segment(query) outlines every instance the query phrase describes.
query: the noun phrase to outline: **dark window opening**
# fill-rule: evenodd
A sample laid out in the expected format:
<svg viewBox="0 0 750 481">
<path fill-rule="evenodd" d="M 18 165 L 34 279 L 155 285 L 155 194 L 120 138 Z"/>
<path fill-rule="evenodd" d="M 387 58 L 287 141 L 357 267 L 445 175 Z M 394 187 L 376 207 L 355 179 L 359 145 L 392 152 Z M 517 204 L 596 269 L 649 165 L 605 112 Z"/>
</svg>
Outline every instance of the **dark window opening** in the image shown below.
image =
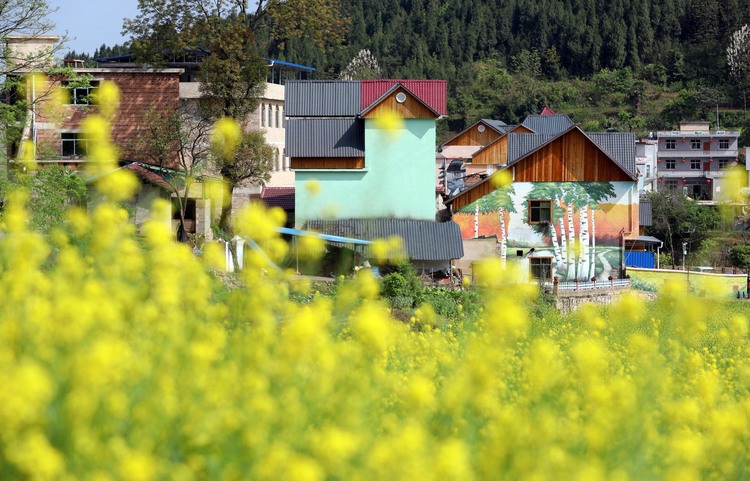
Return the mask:
<svg viewBox="0 0 750 481">
<path fill-rule="evenodd" d="M 545 222 L 550 222 L 551 218 L 551 200 L 529 200 L 529 223 L 534 224 Z"/>
<path fill-rule="evenodd" d="M 542 280 L 552 280 L 552 257 L 530 257 L 529 259 L 530 271 L 531 278 Z"/>
</svg>

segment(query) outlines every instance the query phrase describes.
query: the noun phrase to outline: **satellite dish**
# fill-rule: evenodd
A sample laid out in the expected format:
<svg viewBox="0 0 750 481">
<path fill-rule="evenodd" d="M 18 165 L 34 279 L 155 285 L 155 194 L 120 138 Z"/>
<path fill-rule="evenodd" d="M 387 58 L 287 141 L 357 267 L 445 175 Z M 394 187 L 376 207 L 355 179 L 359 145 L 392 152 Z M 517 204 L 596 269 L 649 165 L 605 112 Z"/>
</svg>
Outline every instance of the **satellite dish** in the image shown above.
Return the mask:
<svg viewBox="0 0 750 481">
<path fill-rule="evenodd" d="M 406 94 L 403 92 L 398 92 L 395 98 L 398 103 L 404 103 L 406 100 Z"/>
<path fill-rule="evenodd" d="M 477 130 L 481 133 L 485 131 L 485 126 L 483 125 L 479 125 L 477 129 Z"/>
</svg>

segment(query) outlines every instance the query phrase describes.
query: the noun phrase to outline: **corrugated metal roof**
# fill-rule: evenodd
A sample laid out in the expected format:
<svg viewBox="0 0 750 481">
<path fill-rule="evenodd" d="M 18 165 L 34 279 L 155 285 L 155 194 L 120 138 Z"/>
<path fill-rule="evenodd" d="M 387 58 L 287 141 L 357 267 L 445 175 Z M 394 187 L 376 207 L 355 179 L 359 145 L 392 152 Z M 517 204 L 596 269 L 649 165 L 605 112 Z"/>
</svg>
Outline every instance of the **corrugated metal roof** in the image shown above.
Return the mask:
<svg viewBox="0 0 750 481">
<path fill-rule="evenodd" d="M 557 134 L 565 131 L 574 125 L 573 121 L 566 115 L 530 115 L 523 121 L 522 125 L 528 128 L 538 134 Z"/>
<path fill-rule="evenodd" d="M 286 133 L 286 156 L 291 157 L 364 157 L 364 123 L 360 120 L 352 118 L 346 119 L 299 119 L 291 118 L 287 120 Z"/>
<path fill-rule="evenodd" d="M 260 198 L 267 207 L 279 207 L 285 210 L 295 210 L 295 187 L 275 187 L 263 186 Z"/>
<path fill-rule="evenodd" d="M 377 100 L 392 87 L 398 83 L 402 84 L 405 87 L 441 116 L 447 115 L 447 84 L 445 80 L 392 80 L 367 80 L 361 81 L 361 95 L 359 109 L 360 111 L 364 110 Z"/>
<path fill-rule="evenodd" d="M 498 120 L 486 119 L 481 119 L 481 121 L 488 125 L 500 133 L 506 133 L 510 131 L 512 127 L 508 125 L 502 121 Z"/>
<path fill-rule="evenodd" d="M 591 132 L 585 133 L 593 142 L 634 179 L 637 178 L 635 160 L 636 150 L 634 134 L 625 132 Z"/>
<path fill-rule="evenodd" d="M 510 133 L 508 136 L 508 165 L 511 165 L 548 142 L 555 138 L 560 134 L 540 134 L 518 133 Z"/>
<path fill-rule="evenodd" d="M 437 119 L 441 114 L 436 111 L 416 94 L 406 87 L 401 84 L 395 84 L 385 92 L 381 96 L 360 112 L 360 116 L 365 116 L 373 109 L 377 107 L 380 103 L 391 95 L 395 92 L 402 90 L 414 97 L 425 106 L 428 110 L 430 110 Z"/>
<path fill-rule="evenodd" d="M 288 80 L 285 85 L 285 114 L 289 117 L 355 117 L 360 112 L 361 96 L 361 86 L 359 81 L 318 81 Z"/>
<path fill-rule="evenodd" d="M 650 198 L 646 197 L 640 197 L 639 204 L 639 225 L 644 226 L 653 226 L 652 211 L 652 203 Z"/>
<path fill-rule="evenodd" d="M 420 220 L 398 219 L 343 219 L 341 220 L 315 220 L 307 222 L 307 228 L 328 234 L 344 236 L 367 240 L 386 239 L 392 236 L 397 236 L 402 239 L 405 250 L 402 254 L 413 260 L 422 261 L 441 261 L 462 258 L 464 254 L 460 228 L 455 222 L 439 222 Z"/>
</svg>

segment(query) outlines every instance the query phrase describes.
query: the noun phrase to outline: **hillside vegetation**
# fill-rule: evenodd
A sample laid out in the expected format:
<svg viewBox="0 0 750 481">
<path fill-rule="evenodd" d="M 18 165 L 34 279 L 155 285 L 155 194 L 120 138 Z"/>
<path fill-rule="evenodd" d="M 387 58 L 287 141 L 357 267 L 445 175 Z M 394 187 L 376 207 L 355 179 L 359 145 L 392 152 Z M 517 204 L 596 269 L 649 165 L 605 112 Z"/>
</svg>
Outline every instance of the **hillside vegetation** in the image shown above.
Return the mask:
<svg viewBox="0 0 750 481">
<path fill-rule="evenodd" d="M 705 118 L 715 122 L 718 105 L 722 127 L 743 127 L 743 96 L 730 78 L 726 63 L 726 48 L 732 33 L 750 20 L 750 0 L 666 0 L 605 1 L 601 0 L 511 0 L 497 3 L 471 0 L 395 0 L 367 3 L 343 0 L 344 13 L 350 18 L 350 28 L 344 45 L 324 52 L 303 41 L 268 42 L 264 48 L 268 55 L 316 67 L 320 78 L 336 78 L 361 49 L 369 49 L 378 62 L 382 77 L 448 79 L 450 117 L 441 130 L 456 132 L 483 116 L 515 122 L 549 104 L 557 112 L 570 114 L 575 121 L 590 128 L 645 131 L 670 128 L 683 118 Z M 372 75 L 369 69 L 362 76 Z"/>
</svg>

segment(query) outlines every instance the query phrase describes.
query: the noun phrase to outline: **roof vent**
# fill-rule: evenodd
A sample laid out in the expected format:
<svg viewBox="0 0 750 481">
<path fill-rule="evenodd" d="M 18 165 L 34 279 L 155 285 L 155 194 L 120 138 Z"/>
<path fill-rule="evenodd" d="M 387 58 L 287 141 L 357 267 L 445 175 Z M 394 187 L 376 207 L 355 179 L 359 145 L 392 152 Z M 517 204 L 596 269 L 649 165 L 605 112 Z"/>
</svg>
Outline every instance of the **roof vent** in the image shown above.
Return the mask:
<svg viewBox="0 0 750 481">
<path fill-rule="evenodd" d="M 479 125 L 477 129 L 477 130 L 481 133 L 485 131 L 485 126 L 483 125 Z"/>
<path fill-rule="evenodd" d="M 395 98 L 398 103 L 404 103 L 406 100 L 406 95 L 404 92 L 401 92 L 397 93 Z"/>
</svg>

